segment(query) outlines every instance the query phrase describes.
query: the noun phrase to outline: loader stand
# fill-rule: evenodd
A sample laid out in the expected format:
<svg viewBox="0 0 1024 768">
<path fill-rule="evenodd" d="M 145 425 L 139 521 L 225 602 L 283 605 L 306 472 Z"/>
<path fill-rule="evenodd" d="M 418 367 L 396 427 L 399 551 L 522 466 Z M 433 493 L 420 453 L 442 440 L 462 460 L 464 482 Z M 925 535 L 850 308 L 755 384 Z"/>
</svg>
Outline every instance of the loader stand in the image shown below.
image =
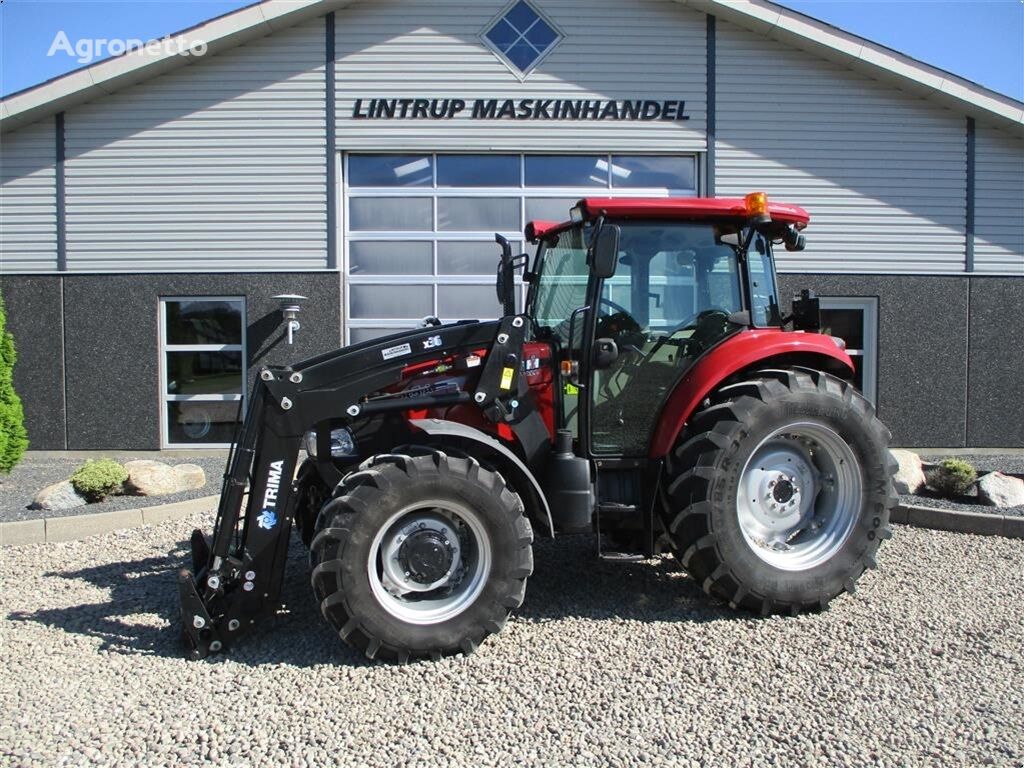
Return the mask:
<svg viewBox="0 0 1024 768">
<path fill-rule="evenodd" d="M 222 650 L 253 625 L 258 617 L 274 612 L 277 608 L 290 531 L 292 478 L 300 439 L 281 404 L 283 396 L 274 392 L 278 372 L 264 371 L 257 383 L 239 435 L 228 460 L 212 542 L 208 542 L 199 529 L 191 536 L 192 570 L 185 569 L 178 575 L 183 638 L 189 658 L 200 659 Z"/>
</svg>

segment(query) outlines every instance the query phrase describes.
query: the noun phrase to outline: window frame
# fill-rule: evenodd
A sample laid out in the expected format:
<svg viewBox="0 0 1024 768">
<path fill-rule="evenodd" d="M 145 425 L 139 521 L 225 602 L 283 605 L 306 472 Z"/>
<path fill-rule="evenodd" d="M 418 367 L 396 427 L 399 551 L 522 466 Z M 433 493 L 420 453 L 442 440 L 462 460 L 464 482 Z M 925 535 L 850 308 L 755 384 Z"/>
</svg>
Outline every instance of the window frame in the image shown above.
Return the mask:
<svg viewBox="0 0 1024 768">
<path fill-rule="evenodd" d="M 171 443 L 170 438 L 170 427 L 168 419 L 168 405 L 173 402 L 242 402 L 242 413 L 247 391 L 247 309 L 245 296 L 177 296 L 159 296 L 158 320 L 160 439 L 162 449 L 208 449 L 229 448 L 231 443 L 203 442 Z M 168 368 L 167 355 L 172 352 L 239 352 L 241 356 L 241 392 L 236 394 L 177 395 L 168 393 Z M 230 302 L 240 305 L 241 339 L 240 344 L 168 344 L 167 339 L 168 326 L 167 305 L 174 302 Z"/>
<path fill-rule="evenodd" d="M 437 185 L 438 156 L 465 155 L 481 155 L 480 151 L 452 152 L 447 151 L 359 150 L 340 153 L 342 166 L 340 196 L 342 237 L 341 264 L 344 304 L 342 321 L 345 343 L 350 345 L 353 329 L 373 329 L 393 332 L 410 328 L 410 321 L 390 318 L 350 318 L 352 285 L 417 285 L 431 288 L 434 311 L 438 311 L 438 288 L 440 284 L 477 286 L 494 293 L 494 275 L 439 274 L 438 243 L 442 241 L 473 242 L 495 249 L 495 268 L 497 264 L 497 247 L 494 243 L 494 231 L 455 231 L 438 229 L 438 198 L 516 198 L 519 209 L 518 229 L 499 232 L 513 243 L 514 248 L 527 249 L 523 231 L 527 222 L 527 200 L 544 199 L 569 199 L 574 202 L 585 197 L 615 194 L 620 197 L 697 197 L 701 180 L 699 154 L 691 152 L 627 152 L 619 151 L 593 152 L 501 152 L 518 158 L 519 174 L 517 186 L 445 187 Z M 352 243 L 366 241 L 431 242 L 433 274 L 351 274 L 350 248 Z M 363 231 L 351 229 L 350 203 L 353 198 L 427 198 L 432 200 L 432 230 L 383 230 Z M 631 157 L 684 157 L 692 161 L 694 189 L 614 187 L 611 170 L 612 157 L 625 155 Z M 350 158 L 357 155 L 392 156 L 408 155 L 425 156 L 431 159 L 433 180 L 431 185 L 382 187 L 350 185 Z M 594 156 L 605 159 L 609 167 L 605 186 L 579 187 L 538 187 L 526 185 L 526 158 L 538 156 L 562 157 L 568 155 Z M 520 307 L 525 305 L 526 287 L 517 275 L 516 288 Z M 464 319 L 440 315 L 442 321 Z"/>
<path fill-rule="evenodd" d="M 878 335 L 878 298 L 867 296 L 818 296 L 821 311 L 836 310 L 853 310 L 862 312 L 862 331 L 864 343 L 863 348 L 845 349 L 851 357 L 861 357 L 862 385 L 862 393 L 877 408 Z M 822 326 L 827 325 L 822 317 Z"/>
<path fill-rule="evenodd" d="M 501 61 L 518 80 L 523 81 L 541 65 L 544 61 L 566 37 L 563 30 L 529 0 L 523 0 L 530 9 L 555 32 L 556 38 L 531 64 L 525 71 L 521 69 L 507 58 L 505 54 L 489 39 L 488 34 L 521 0 L 511 0 L 484 26 L 477 36 L 481 43 Z M 513 27 L 522 37 L 525 32 Z M 535 46 L 527 41 L 535 50 Z"/>
</svg>

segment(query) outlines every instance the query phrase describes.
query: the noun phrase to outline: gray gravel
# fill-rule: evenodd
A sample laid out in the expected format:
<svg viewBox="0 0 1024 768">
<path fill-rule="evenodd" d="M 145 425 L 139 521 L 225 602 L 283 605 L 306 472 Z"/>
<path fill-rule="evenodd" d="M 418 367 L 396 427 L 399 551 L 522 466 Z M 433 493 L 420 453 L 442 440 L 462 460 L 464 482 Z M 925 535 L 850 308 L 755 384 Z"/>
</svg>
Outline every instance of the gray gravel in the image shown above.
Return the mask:
<svg viewBox="0 0 1024 768">
<path fill-rule="evenodd" d="M 324 625 L 311 598 L 304 550 L 293 543 L 286 588 L 288 609 L 226 655 L 201 663 L 183 661 L 177 644 L 175 579 L 191 527 L 210 520 L 199 517 L 75 542 L 4 550 L 0 567 L 3 652 L 0 662 L 0 765 L 194 765 L 351 765 L 390 766 L 534 765 L 829 766 L 1021 765 L 1024 755 L 1024 541 L 915 530 L 900 526 L 880 554 L 880 570 L 865 575 L 855 596 L 843 596 L 824 614 L 760 620 L 713 604 L 669 560 L 617 565 L 595 561 L 590 536 L 540 543 L 526 602 L 502 634 L 487 641 L 476 655 L 401 667 L 372 664 L 342 646 Z"/>
<path fill-rule="evenodd" d="M 1024 506 L 998 508 L 976 503 L 970 503 L 968 499 L 953 501 L 927 492 L 919 495 L 911 494 L 901 496 L 901 501 L 907 504 L 987 514 L 998 514 L 1018 516 L 1024 516 Z M 982 455 L 958 455 L 954 457 L 969 462 L 980 474 L 993 471 L 998 471 L 1024 478 L 1024 453 L 1012 454 Z M 928 463 L 937 463 L 949 456 L 945 454 L 921 452 L 920 457 Z"/>
<path fill-rule="evenodd" d="M 160 497 L 124 496 L 109 497 L 106 501 L 72 509 L 51 512 L 27 509 L 39 490 L 51 484 L 67 479 L 87 459 L 27 454 L 8 476 L 0 476 L 0 522 L 86 514 L 159 505 L 219 494 L 227 456 L 206 456 L 138 454 L 109 455 L 120 463 L 140 458 L 153 459 L 172 465 L 190 463 L 200 465 L 206 474 L 207 482 L 203 488 Z"/>
</svg>

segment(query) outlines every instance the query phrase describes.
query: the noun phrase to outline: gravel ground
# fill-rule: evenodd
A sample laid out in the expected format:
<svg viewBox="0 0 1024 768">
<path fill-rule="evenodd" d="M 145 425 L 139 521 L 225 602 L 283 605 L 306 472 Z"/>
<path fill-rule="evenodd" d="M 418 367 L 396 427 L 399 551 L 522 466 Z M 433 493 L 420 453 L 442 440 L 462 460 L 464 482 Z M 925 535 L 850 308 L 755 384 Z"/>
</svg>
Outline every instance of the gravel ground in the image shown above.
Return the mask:
<svg viewBox="0 0 1024 768">
<path fill-rule="evenodd" d="M 172 495 L 159 497 L 125 496 L 112 497 L 103 502 L 67 510 L 51 512 L 27 509 L 39 490 L 51 484 L 67 479 L 87 459 L 66 457 L 36 456 L 28 454 L 9 475 L 0 477 L 0 522 L 75 515 L 138 508 L 189 500 L 219 493 L 227 456 L 205 456 L 134 454 L 110 456 L 121 463 L 140 458 L 156 459 L 171 465 L 190 463 L 200 465 L 206 474 L 207 482 L 203 488 Z"/>
<path fill-rule="evenodd" d="M 953 510 L 990 514 L 998 514 L 1024 516 L 1024 506 L 997 508 L 976 503 L 970 503 L 966 498 L 962 501 L 954 501 L 929 494 L 919 495 L 901 495 L 901 501 L 907 504 L 934 507 Z M 955 457 L 968 462 L 978 470 L 979 474 L 992 471 L 998 471 L 1024 478 L 1024 454 L 1001 455 L 959 455 Z M 944 454 L 923 453 L 919 454 L 925 462 L 937 463 L 948 456 Z"/>
<path fill-rule="evenodd" d="M 497 765 L 865 766 L 992 765 L 1019 767 L 1024 759 L 1024 541 L 897 528 L 880 553 L 880 569 L 864 576 L 856 595 L 840 597 L 829 612 L 795 618 L 753 619 L 711 602 L 667 559 L 627 565 L 596 562 L 590 536 L 540 542 L 525 604 L 500 636 L 489 639 L 475 655 L 399 667 L 370 663 L 339 644 L 312 605 L 304 550 L 293 542 L 284 596 L 291 608 L 265 623 L 230 653 L 201 663 L 182 660 L 177 642 L 175 572 L 183 563 L 189 529 L 210 520 L 197 517 L 74 542 L 3 550 L 0 628 L 4 649 L 0 663 L 0 765 L 20 765 L 278 765 L 456 766 Z"/>
</svg>

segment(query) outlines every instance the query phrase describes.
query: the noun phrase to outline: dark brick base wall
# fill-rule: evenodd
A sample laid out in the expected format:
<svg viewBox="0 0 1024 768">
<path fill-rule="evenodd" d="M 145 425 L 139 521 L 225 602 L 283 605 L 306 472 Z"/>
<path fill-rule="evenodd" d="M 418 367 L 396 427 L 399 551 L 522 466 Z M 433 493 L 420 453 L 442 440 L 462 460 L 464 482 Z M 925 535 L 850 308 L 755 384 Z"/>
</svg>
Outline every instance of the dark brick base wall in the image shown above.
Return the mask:
<svg viewBox="0 0 1024 768">
<path fill-rule="evenodd" d="M 974 447 L 1024 447 L 1024 279 L 1002 278 L 971 278 L 969 301 L 970 309 L 968 371 L 967 445 Z"/>
<path fill-rule="evenodd" d="M 970 278 L 966 277 L 780 274 L 780 286 L 784 302 L 801 288 L 810 288 L 822 296 L 862 296 L 878 298 L 878 414 L 893 433 L 893 445 L 924 447 L 1024 447 L 1024 344 L 1024 280 L 1016 278 Z"/>
<path fill-rule="evenodd" d="M 340 294 L 338 273 L 268 273 L 250 274 L 73 275 L 36 277 L 4 277 L 1 286 L 11 305 L 11 327 L 23 348 L 32 350 L 23 356 L 16 371 L 16 385 L 26 404 L 32 449 L 156 449 L 160 447 L 159 366 L 159 312 L 161 296 L 245 296 L 250 387 L 258 365 L 292 363 L 340 346 Z M 302 326 L 292 347 L 287 345 L 284 322 L 272 295 L 294 292 L 308 297 L 299 318 Z M 59 333 L 63 316 L 63 345 Z"/>
<path fill-rule="evenodd" d="M 0 290 L 7 306 L 7 328 L 14 336 L 18 357 L 14 372 L 14 386 L 23 403 L 30 450 L 61 450 L 66 448 L 66 426 L 62 291 L 61 278 L 53 276 L 3 276 L 0 280 Z"/>
<path fill-rule="evenodd" d="M 3 276 L 0 287 L 8 306 L 8 326 L 15 335 L 19 352 L 14 383 L 23 400 L 32 449 L 157 449 L 160 445 L 158 304 L 161 296 L 245 295 L 250 382 L 258 365 L 290 363 L 339 347 L 341 306 L 338 273 Z M 924 447 L 1024 447 L 1024 279 L 994 278 L 788 274 L 779 276 L 783 298 L 807 286 L 823 296 L 870 296 L 878 298 L 878 413 L 893 432 L 893 444 Z M 300 316 L 302 328 L 291 348 L 284 339 L 285 327 L 272 295 L 295 292 L 310 297 Z"/>
</svg>

